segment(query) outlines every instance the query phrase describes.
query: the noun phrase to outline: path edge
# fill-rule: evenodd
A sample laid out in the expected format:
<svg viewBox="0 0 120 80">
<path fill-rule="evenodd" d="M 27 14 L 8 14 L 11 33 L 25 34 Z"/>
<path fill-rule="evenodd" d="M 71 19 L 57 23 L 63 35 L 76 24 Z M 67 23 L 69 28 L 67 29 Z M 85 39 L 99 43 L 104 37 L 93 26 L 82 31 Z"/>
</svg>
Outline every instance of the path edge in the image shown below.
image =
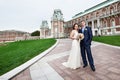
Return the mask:
<svg viewBox="0 0 120 80">
<path fill-rule="evenodd" d="M 1 76 L 0 75 L 0 80 L 8 80 L 13 77 L 19 73 L 32 65 L 46 55 L 58 45 L 59 41 L 60 40 L 56 39 L 56 43 L 48 49 L 41 53 L 35 57 L 31 59 L 19 66 L 13 69 L 6 73 Z"/>
</svg>

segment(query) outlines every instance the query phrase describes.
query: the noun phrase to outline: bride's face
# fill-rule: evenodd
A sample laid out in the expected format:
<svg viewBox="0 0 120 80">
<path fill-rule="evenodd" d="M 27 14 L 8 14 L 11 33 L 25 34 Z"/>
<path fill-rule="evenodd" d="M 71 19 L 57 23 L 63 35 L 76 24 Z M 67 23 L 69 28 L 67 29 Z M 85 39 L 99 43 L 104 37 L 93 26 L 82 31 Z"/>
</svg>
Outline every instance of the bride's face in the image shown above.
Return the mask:
<svg viewBox="0 0 120 80">
<path fill-rule="evenodd" d="M 78 30 L 78 25 L 76 24 L 74 28 L 76 30 Z"/>
</svg>

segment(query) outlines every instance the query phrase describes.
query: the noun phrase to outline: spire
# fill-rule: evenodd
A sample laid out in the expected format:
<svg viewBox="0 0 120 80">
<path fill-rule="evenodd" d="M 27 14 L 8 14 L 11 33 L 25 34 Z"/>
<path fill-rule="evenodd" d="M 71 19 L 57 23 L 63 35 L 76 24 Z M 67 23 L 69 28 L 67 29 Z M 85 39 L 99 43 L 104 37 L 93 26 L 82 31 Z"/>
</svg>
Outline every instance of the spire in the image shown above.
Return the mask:
<svg viewBox="0 0 120 80">
<path fill-rule="evenodd" d="M 60 9 L 55 9 L 53 15 L 52 19 L 53 21 L 58 20 L 65 20 L 63 18 L 63 14 Z"/>
<path fill-rule="evenodd" d="M 47 20 L 43 20 L 41 26 L 39 27 L 44 28 L 49 28 L 48 25 L 48 24 Z"/>
</svg>

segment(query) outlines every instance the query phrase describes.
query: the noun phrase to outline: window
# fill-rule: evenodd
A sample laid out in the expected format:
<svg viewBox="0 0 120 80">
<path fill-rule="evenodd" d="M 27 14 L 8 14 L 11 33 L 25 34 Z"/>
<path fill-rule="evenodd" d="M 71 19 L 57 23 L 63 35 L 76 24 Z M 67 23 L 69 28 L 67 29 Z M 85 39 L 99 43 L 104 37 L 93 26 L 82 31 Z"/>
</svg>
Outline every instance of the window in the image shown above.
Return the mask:
<svg viewBox="0 0 120 80">
<path fill-rule="evenodd" d="M 120 11 L 120 1 L 117 6 L 117 10 Z"/>
<path fill-rule="evenodd" d="M 103 15 L 106 15 L 106 10 L 105 7 L 102 11 Z"/>
<path fill-rule="evenodd" d="M 114 11 L 114 7 L 112 5 L 110 8 L 110 13 L 111 15 Z"/>
<path fill-rule="evenodd" d="M 99 12 L 96 12 L 96 17 L 100 16 L 99 15 Z"/>
</svg>

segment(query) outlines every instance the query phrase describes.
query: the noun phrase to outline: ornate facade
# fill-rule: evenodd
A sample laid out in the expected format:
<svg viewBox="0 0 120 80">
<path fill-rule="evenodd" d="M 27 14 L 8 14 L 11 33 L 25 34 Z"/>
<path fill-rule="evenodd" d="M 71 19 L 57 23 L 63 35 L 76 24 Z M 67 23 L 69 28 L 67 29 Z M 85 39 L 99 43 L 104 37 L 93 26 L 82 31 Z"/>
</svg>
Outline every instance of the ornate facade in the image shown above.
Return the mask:
<svg viewBox="0 0 120 80">
<path fill-rule="evenodd" d="M 93 35 L 113 35 L 120 34 L 120 1 L 118 0 L 109 0 L 105 1 L 99 4 L 88 9 L 83 12 L 81 12 L 75 15 L 72 20 L 65 22 L 65 33 L 68 34 L 69 34 L 72 29 L 72 25 L 75 23 L 78 23 L 79 24 L 81 20 L 85 20 L 86 21 L 86 25 L 90 26 L 92 29 Z"/>
<path fill-rule="evenodd" d="M 64 22 L 63 15 L 60 9 L 55 9 L 51 20 L 51 33 L 52 37 L 57 38 L 63 37 L 64 35 L 64 30 L 63 26 Z"/>
<path fill-rule="evenodd" d="M 45 19 L 43 22 L 42 20 L 42 23 L 40 27 L 40 38 L 45 38 L 49 36 L 50 36 L 50 32 L 49 28 L 48 23 Z"/>
</svg>

